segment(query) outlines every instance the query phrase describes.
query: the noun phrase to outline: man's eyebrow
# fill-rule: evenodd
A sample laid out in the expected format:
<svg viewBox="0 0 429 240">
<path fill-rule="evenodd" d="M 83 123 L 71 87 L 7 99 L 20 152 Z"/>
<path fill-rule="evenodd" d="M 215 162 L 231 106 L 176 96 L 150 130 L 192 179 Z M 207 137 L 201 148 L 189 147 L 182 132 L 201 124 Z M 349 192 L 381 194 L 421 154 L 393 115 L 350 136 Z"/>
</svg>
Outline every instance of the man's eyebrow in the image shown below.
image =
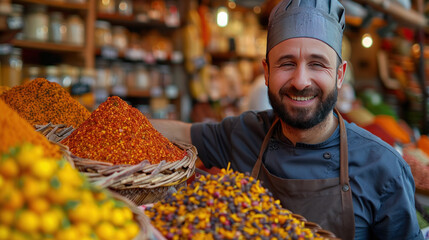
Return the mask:
<svg viewBox="0 0 429 240">
<path fill-rule="evenodd" d="M 312 59 L 320 61 L 324 63 L 324 64 L 328 64 L 329 62 L 328 57 L 327 59 L 324 55 L 318 54 L 311 54 L 310 57 L 310 59 Z"/>
<path fill-rule="evenodd" d="M 325 56 L 321 54 L 311 54 L 309 58 L 312 60 L 317 60 L 322 62 L 326 64 L 330 63 L 329 62 L 328 58 Z M 285 54 L 287 55 L 283 55 L 277 59 L 276 63 L 279 63 L 285 60 L 297 59 L 295 58 L 297 57 L 292 54 Z"/>
<path fill-rule="evenodd" d="M 279 63 L 285 60 L 289 60 L 297 58 L 295 56 L 291 54 L 286 54 L 288 55 L 283 55 L 276 60 L 276 63 Z"/>
</svg>

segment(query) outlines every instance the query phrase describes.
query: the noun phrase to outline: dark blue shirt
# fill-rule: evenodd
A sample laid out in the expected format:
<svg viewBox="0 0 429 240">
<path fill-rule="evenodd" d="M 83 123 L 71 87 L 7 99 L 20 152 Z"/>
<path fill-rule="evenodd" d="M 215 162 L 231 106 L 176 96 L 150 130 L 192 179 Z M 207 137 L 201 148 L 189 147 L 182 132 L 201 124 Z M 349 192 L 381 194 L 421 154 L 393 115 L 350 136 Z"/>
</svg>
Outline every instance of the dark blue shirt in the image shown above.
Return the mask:
<svg viewBox="0 0 429 240">
<path fill-rule="evenodd" d="M 346 123 L 348 142 L 348 154 L 350 183 L 352 191 L 355 220 L 355 239 L 423 239 L 417 220 L 414 202 L 414 180 L 408 165 L 396 150 L 376 136 L 352 123 Z M 274 118 L 273 110 L 268 110 L 260 113 L 249 111 L 238 116 L 225 118 L 221 123 L 197 123 L 192 125 L 191 132 L 192 144 L 197 147 L 200 158 L 206 167 L 213 167 L 226 168 L 229 161 L 233 170 L 251 173 L 258 156 L 262 142 Z M 322 179 L 339 177 L 340 162 L 339 145 L 339 126 L 330 138 L 320 144 L 311 144 L 297 143 L 295 147 L 279 130 L 271 138 L 264 156 L 264 164 L 271 173 L 279 177 L 290 179 Z"/>
</svg>

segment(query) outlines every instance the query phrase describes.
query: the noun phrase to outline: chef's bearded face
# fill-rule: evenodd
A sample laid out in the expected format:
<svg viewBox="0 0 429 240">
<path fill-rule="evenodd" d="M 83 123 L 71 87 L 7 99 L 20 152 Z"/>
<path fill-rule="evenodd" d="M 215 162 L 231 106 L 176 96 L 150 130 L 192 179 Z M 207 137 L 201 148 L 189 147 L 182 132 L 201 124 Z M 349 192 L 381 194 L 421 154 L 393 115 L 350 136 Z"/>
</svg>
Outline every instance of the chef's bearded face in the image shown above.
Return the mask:
<svg viewBox="0 0 429 240">
<path fill-rule="evenodd" d="M 294 128 L 301 129 L 309 129 L 315 126 L 323 121 L 331 111 L 334 107 L 337 101 L 338 91 L 335 86 L 332 91 L 326 95 L 325 93 L 326 98 L 320 100 L 318 104 L 318 111 L 313 112 L 313 114 L 309 114 L 311 109 L 306 108 L 302 108 L 296 109 L 293 114 L 286 110 L 286 106 L 284 104 L 280 99 L 278 94 L 274 93 L 269 89 L 268 90 L 269 99 L 272 106 L 273 110 L 280 118 L 284 122 L 290 126 Z M 316 89 L 313 90 L 309 89 L 304 89 L 303 91 L 299 91 L 292 87 L 289 89 L 283 88 L 278 92 L 294 92 L 294 95 L 301 95 L 305 96 L 307 91 L 321 91 Z M 322 94 L 318 94 L 319 96 Z"/>
</svg>

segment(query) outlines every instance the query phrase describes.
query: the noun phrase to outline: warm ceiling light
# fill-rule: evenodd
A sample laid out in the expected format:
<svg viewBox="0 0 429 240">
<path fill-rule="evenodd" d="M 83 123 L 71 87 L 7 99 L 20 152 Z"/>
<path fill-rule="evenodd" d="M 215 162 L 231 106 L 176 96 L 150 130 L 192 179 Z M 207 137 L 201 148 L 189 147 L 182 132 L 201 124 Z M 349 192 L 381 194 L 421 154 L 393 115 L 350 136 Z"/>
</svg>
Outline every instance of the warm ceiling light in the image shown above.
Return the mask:
<svg viewBox="0 0 429 240">
<path fill-rule="evenodd" d="M 219 7 L 217 13 L 217 25 L 221 27 L 225 27 L 228 23 L 228 13 L 227 8 L 223 7 Z"/>
<path fill-rule="evenodd" d="M 373 42 L 373 40 L 370 34 L 368 33 L 367 33 L 362 36 L 362 40 L 361 42 L 363 47 L 368 48 L 370 48 L 372 46 Z"/>
</svg>

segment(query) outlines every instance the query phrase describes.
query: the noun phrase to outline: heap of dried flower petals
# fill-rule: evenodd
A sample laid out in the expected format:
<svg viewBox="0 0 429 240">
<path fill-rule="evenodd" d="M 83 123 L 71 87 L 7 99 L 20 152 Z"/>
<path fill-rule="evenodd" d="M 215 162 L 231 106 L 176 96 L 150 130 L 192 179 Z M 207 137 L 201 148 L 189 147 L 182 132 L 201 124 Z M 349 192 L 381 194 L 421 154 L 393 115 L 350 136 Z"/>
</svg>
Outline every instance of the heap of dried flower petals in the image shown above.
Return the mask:
<svg viewBox="0 0 429 240">
<path fill-rule="evenodd" d="M 43 78 L 37 78 L 22 85 L 16 86 L 3 93 L 0 97 L 23 118 L 27 120 L 32 125 L 43 125 L 48 123 L 59 124 L 65 124 L 69 126 L 77 127 L 90 116 L 90 112 L 76 100 L 62 87 L 59 84 L 51 82 Z"/>
<path fill-rule="evenodd" d="M 278 200 L 274 200 L 270 192 L 261 185 L 259 181 L 242 173 L 234 172 L 228 169 L 224 169 L 217 175 L 202 176 L 186 188 L 183 188 L 145 210 L 146 214 L 150 217 L 153 225 L 168 239 L 271 239 L 295 239 L 299 240 L 316 239 L 324 239 L 305 226 L 304 223 L 293 216 L 289 210 L 282 208 Z"/>
<path fill-rule="evenodd" d="M 147 118 L 137 109 L 129 105 L 118 97 L 114 96 L 109 98 L 96 109 L 91 115 L 80 127 L 73 131 L 71 135 L 64 139 L 61 143 L 67 145 L 72 153 L 81 158 L 87 158 L 100 161 L 110 162 L 116 165 L 121 164 L 129 164 L 133 165 L 147 159 L 152 164 L 156 164 L 163 160 L 171 162 L 183 159 L 186 154 L 185 150 L 180 149 L 172 143 L 153 127 Z"/>
</svg>

